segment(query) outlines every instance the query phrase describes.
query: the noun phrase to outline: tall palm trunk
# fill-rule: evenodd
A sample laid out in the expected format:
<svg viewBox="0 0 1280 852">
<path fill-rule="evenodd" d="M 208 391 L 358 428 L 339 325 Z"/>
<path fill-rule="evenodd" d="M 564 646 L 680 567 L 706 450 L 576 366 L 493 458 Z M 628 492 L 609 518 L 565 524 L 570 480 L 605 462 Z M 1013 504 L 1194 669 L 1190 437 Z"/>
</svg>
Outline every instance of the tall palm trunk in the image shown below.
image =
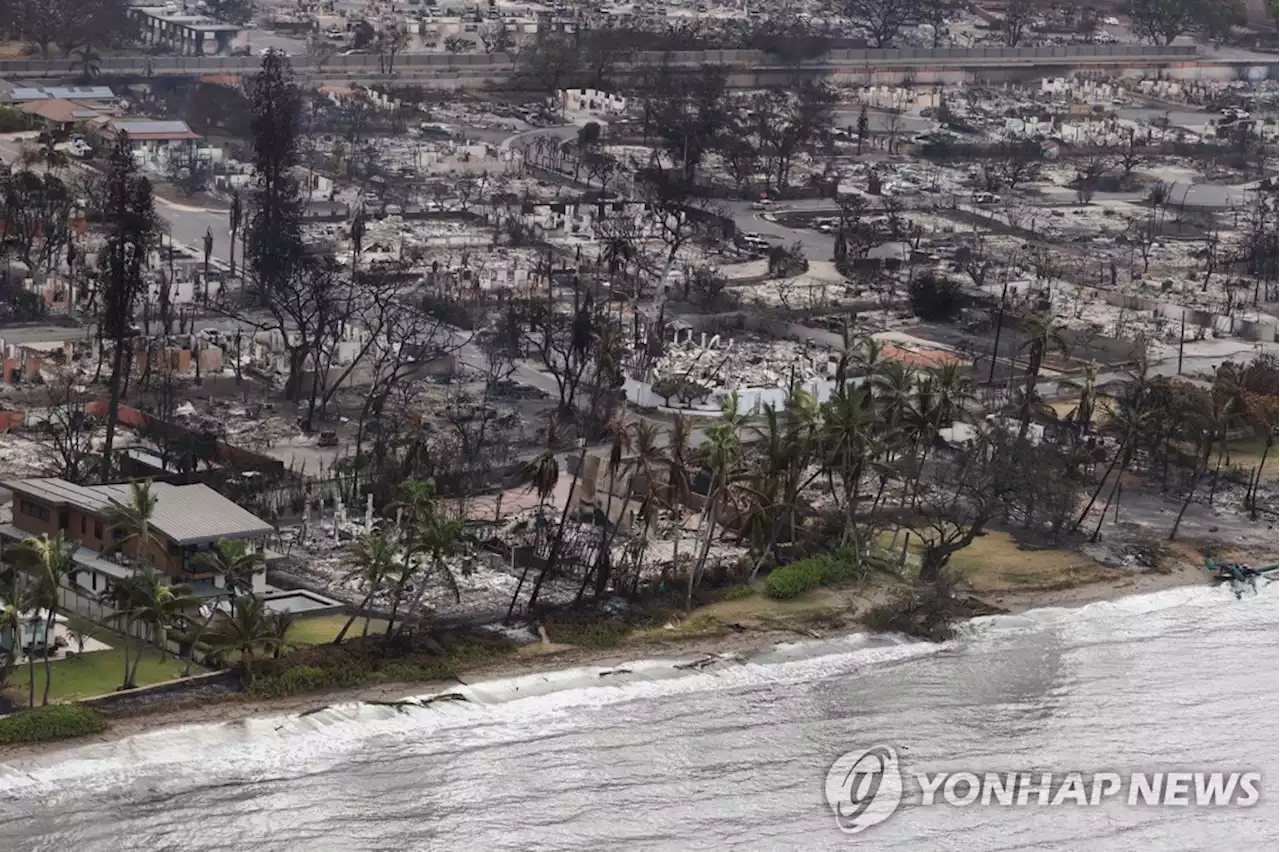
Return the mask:
<svg viewBox="0 0 1280 852">
<path fill-rule="evenodd" d="M 547 558 L 546 562 L 535 581 L 527 607 L 531 611 L 536 602 L 545 579 L 554 568 L 562 544 L 570 510 L 576 496 L 576 490 L 584 465 L 587 448 L 584 440 L 578 461 L 557 531 Z"/>
<path fill-rule="evenodd" d="M 131 649 L 130 636 L 131 638 L 132 616 L 126 615 L 123 634 L 124 664 L 124 669 L 121 689 L 125 689 L 129 688 Z"/>
<path fill-rule="evenodd" d="M 611 543 L 611 539 L 609 527 L 616 483 L 616 471 L 611 469 L 608 482 L 608 494 L 604 514 L 604 523 L 601 534 L 600 544 L 596 554 L 596 558 L 590 570 L 584 571 L 583 578 L 575 598 L 575 603 L 580 602 L 585 593 L 585 589 L 593 576 L 598 577 L 601 571 L 604 571 L 608 556 L 608 548 Z M 603 593 L 601 581 L 597 579 L 596 586 L 598 596 Z M 607 584 L 607 573 L 603 581 Z"/>
<path fill-rule="evenodd" d="M 29 682 L 29 707 L 35 708 L 35 676 L 34 653 L 34 629 L 32 632 L 32 646 L 28 651 L 27 655 Z M 28 622 L 34 626 L 36 622 L 34 619 Z"/>
<path fill-rule="evenodd" d="M 210 610 L 209 614 L 200 625 L 191 638 L 190 645 L 190 649 L 185 660 L 182 677 L 189 677 L 194 663 L 194 656 L 198 642 L 200 637 L 207 629 L 217 612 L 217 608 L 210 603 Z"/>
<path fill-rule="evenodd" d="M 114 342 L 114 350 L 112 356 L 112 367 L 109 381 L 107 414 L 100 472 L 100 481 L 105 483 L 110 481 L 112 466 L 112 454 L 122 392 L 122 374 L 125 362 L 124 339 L 117 338 Z"/>
<path fill-rule="evenodd" d="M 1203 476 L 1207 470 L 1209 457 L 1212 452 L 1212 444 L 1209 444 L 1201 456 L 1193 481 L 1186 497 L 1183 502 L 1167 540 L 1174 541 L 1186 511 L 1193 499 Z"/>
<path fill-rule="evenodd" d="M 55 608 L 50 604 L 45 626 L 45 648 L 43 657 L 45 678 L 42 700 L 42 705 L 47 705 L 49 696 L 51 679 L 51 664 L 50 641 L 54 634 L 55 616 Z"/>
<path fill-rule="evenodd" d="M 1077 519 L 1072 528 L 1074 530 L 1079 528 L 1093 507 L 1100 493 L 1118 463 L 1125 460 L 1117 477 L 1122 475 L 1128 462 L 1130 440 L 1127 436 L 1117 448 L 1116 453 L 1093 493 L 1088 503 Z"/>
<path fill-rule="evenodd" d="M 362 601 L 356 613 L 352 614 L 348 619 L 333 641 L 333 644 L 338 645 L 343 641 L 346 635 L 355 622 L 359 617 L 359 612 L 364 610 L 370 605 L 374 592 L 370 591 Z"/>
<path fill-rule="evenodd" d="M 691 568 L 689 576 L 686 605 L 686 612 L 691 612 L 694 588 L 699 579 L 709 553 L 710 544 L 712 539 L 717 521 L 717 509 L 719 504 L 721 487 L 718 481 L 721 477 L 717 475 L 713 479 L 705 514 L 705 532 L 698 556 Z"/>
<path fill-rule="evenodd" d="M 137 672 L 145 651 L 145 643 L 140 643 L 134 656 L 133 662 L 133 666 L 128 679 L 129 688 L 136 688 L 137 680 Z"/>
</svg>

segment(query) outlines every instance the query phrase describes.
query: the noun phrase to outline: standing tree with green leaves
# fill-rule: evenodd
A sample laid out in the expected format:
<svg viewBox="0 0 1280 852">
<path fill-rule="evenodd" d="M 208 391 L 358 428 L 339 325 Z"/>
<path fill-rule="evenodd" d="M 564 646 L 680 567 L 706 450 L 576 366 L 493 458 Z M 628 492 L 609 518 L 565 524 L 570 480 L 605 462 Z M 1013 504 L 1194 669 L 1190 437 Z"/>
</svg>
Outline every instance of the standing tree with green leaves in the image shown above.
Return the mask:
<svg viewBox="0 0 1280 852">
<path fill-rule="evenodd" d="M 403 630 L 405 625 L 396 623 L 405 592 L 412 585 L 416 591 L 407 608 L 407 612 L 416 613 L 423 597 L 433 580 L 441 581 L 459 601 L 461 596 L 457 580 L 449 566 L 448 558 L 456 553 L 462 530 L 462 522 L 443 516 L 433 480 L 411 480 L 403 482 L 398 490 L 400 498 L 397 504 L 403 523 L 401 530 L 402 562 L 391 588 L 392 606 L 386 631 L 387 639 Z"/>
<path fill-rule="evenodd" d="M 384 591 L 389 577 L 403 566 L 403 549 L 398 536 L 389 536 L 380 530 L 361 536 L 351 550 L 350 570 L 345 579 L 358 581 L 364 588 L 365 594 L 358 608 L 352 614 L 334 639 L 334 644 L 340 644 L 362 611 L 366 611 L 376 596 Z M 363 636 L 368 636 L 369 620 L 366 615 Z"/>
<path fill-rule="evenodd" d="M 62 531 L 58 531 L 52 538 L 47 534 L 25 537 L 10 554 L 11 559 L 34 579 L 34 603 L 44 614 L 43 630 L 45 647 L 43 657 L 45 680 L 42 704 L 47 704 L 52 676 L 50 656 L 52 651 L 57 608 L 60 603 L 60 589 L 73 576 L 76 569 L 73 557 L 77 545 L 64 539 Z M 30 685 L 30 705 L 34 706 L 35 685 L 33 679 Z"/>
<path fill-rule="evenodd" d="M 1062 322 L 1049 312 L 1031 314 L 1023 322 L 1023 330 L 1026 337 L 1022 347 L 1028 351 L 1028 360 L 1019 414 L 1019 425 L 1018 440 L 1025 440 L 1039 397 L 1036 387 L 1045 358 L 1052 353 L 1065 351 L 1068 347 Z"/>
<path fill-rule="evenodd" d="M 193 558 L 193 566 L 202 571 L 222 576 L 227 588 L 233 596 L 238 594 L 253 595 L 253 578 L 265 568 L 265 557 L 262 551 L 251 549 L 247 541 L 221 538 L 217 541 L 214 550 L 198 552 Z"/>
<path fill-rule="evenodd" d="M 232 602 L 230 612 L 220 613 L 210 627 L 204 640 L 215 653 L 238 652 L 247 683 L 252 684 L 255 676 L 253 664 L 260 653 L 269 652 L 281 640 L 277 638 L 277 628 L 262 599 L 257 597 L 239 597 Z"/>
<path fill-rule="evenodd" d="M 24 626 L 29 620 L 37 607 L 33 588 L 19 581 L 16 572 L 10 571 L 4 588 L 0 596 L 0 634 L 7 634 L 11 639 L 11 644 L 7 647 L 0 646 L 0 689 L 6 685 L 22 652 L 21 641 Z"/>
</svg>

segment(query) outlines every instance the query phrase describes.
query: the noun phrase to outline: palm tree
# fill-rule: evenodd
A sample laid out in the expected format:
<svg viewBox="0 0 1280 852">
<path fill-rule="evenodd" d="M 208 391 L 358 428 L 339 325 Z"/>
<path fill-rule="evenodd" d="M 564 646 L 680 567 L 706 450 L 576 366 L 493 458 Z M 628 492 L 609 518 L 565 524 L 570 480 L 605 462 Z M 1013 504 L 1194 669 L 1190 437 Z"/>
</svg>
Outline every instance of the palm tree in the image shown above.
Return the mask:
<svg viewBox="0 0 1280 852">
<path fill-rule="evenodd" d="M 60 529 L 52 539 L 47 533 L 39 537 L 29 536 L 24 538 L 11 553 L 15 563 L 35 576 L 35 601 L 38 608 L 43 608 L 45 612 L 44 636 L 45 640 L 44 662 L 45 682 L 42 703 L 47 705 L 52 673 L 50 655 L 57 608 L 60 602 L 60 589 L 76 570 L 73 555 L 78 545 L 66 541 Z M 34 707 L 34 682 L 31 686 L 31 703 Z"/>
<path fill-rule="evenodd" d="M 674 539 L 672 566 L 677 575 L 679 571 L 679 547 L 683 531 L 682 507 L 692 502 L 692 472 L 694 468 L 694 450 L 692 446 L 693 427 L 691 422 L 681 414 L 676 414 L 672 422 L 666 454 L 668 462 L 667 484 L 663 491 L 665 495 L 665 502 L 672 514 Z M 648 488 L 654 487 L 652 481 Z"/>
<path fill-rule="evenodd" d="M 1227 435 L 1232 429 L 1245 423 L 1266 423 L 1255 397 L 1246 387 L 1243 371 L 1232 364 L 1224 364 L 1216 371 L 1213 387 L 1207 392 L 1194 388 L 1186 394 L 1189 402 L 1176 417 L 1184 435 L 1197 448 L 1198 462 L 1191 486 L 1176 518 L 1169 536 L 1170 541 L 1174 540 L 1183 518 L 1208 467 L 1214 444 L 1218 445 L 1218 456 L 1208 500 L 1212 506 L 1222 461 L 1227 452 Z"/>
<path fill-rule="evenodd" d="M 114 606 L 114 612 L 110 615 L 111 620 L 123 621 L 122 640 L 124 651 L 124 671 L 121 689 L 133 688 L 130 649 L 135 610 L 142 598 L 145 589 L 136 574 L 113 579 L 103 598 Z"/>
<path fill-rule="evenodd" d="M 918 406 L 914 412 L 922 438 L 922 448 L 912 487 L 913 504 L 918 493 L 920 481 L 926 461 L 942 429 L 957 422 L 971 419 L 967 406 L 975 400 L 973 384 L 959 363 L 953 363 L 930 368 L 924 381 L 920 383 L 917 396 Z"/>
<path fill-rule="evenodd" d="M 457 600 L 461 598 L 457 579 L 449 566 L 448 558 L 457 552 L 464 528 L 462 520 L 446 518 L 440 513 L 433 480 L 408 480 L 400 486 L 401 501 L 397 505 L 404 513 L 407 522 L 402 532 L 403 568 L 393 589 L 393 605 L 386 633 L 387 638 L 392 636 L 400 603 L 410 580 L 417 583 L 416 593 L 407 610 L 415 612 L 432 578 L 441 579 Z"/>
<path fill-rule="evenodd" d="M 562 511 L 559 523 L 545 562 L 540 571 L 534 584 L 526 607 L 531 610 L 535 605 L 544 581 L 555 568 L 567 528 L 570 512 L 577 497 L 576 492 L 585 463 L 587 445 L 584 438 L 578 437 L 579 455 L 565 505 Z"/>
<path fill-rule="evenodd" d="M 129 500 L 123 503 L 112 498 L 109 525 L 107 530 L 108 542 L 103 551 L 106 555 L 129 550 L 131 544 L 134 551 L 133 558 L 136 563 L 140 564 L 149 560 L 148 550 L 163 546 L 160 540 L 152 531 L 150 525 L 155 513 L 158 497 L 152 490 L 152 480 L 131 481 Z"/>
<path fill-rule="evenodd" d="M 1069 379 L 1061 381 L 1058 386 L 1059 392 L 1068 392 L 1077 394 L 1077 404 L 1064 418 L 1072 424 L 1077 444 L 1089 432 L 1097 406 L 1097 382 L 1100 366 L 1095 362 L 1090 362 L 1079 379 Z"/>
<path fill-rule="evenodd" d="M 738 467 L 741 456 L 741 444 L 738 433 L 738 416 L 735 393 L 726 405 L 722 420 L 707 427 L 705 431 L 706 443 L 701 452 L 705 464 L 712 474 L 702 520 L 702 544 L 697 560 L 690 571 L 686 601 L 686 611 L 691 611 L 694 591 L 703 571 L 718 521 L 720 505 L 728 498 L 730 486 L 738 473 Z"/>
<path fill-rule="evenodd" d="M 238 651 L 248 683 L 252 684 L 254 679 L 253 663 L 258 652 L 274 648 L 277 640 L 273 631 L 272 619 L 266 610 L 264 601 L 257 597 L 240 597 L 232 601 L 230 613 L 222 612 L 212 624 L 204 640 L 216 652 Z"/>
<path fill-rule="evenodd" d="M 856 516 L 859 499 L 859 486 L 865 469 L 876 453 L 876 432 L 877 412 L 867 395 L 859 388 L 846 387 L 833 393 L 824 406 L 822 446 L 824 465 L 829 472 L 839 471 L 843 493 L 843 503 L 845 522 L 840 545 L 847 544 L 852 537 L 855 548 L 859 547 L 856 524 Z"/>
<path fill-rule="evenodd" d="M 334 639 L 334 644 L 340 644 L 360 613 L 366 610 L 375 596 L 382 591 L 388 577 L 402 565 L 403 551 L 399 540 L 380 531 L 361 536 L 352 550 L 351 569 L 345 579 L 356 579 L 365 587 L 365 595 L 357 611 L 352 614 Z M 368 631 L 368 619 L 366 615 L 365 636 Z"/>
<path fill-rule="evenodd" d="M 537 493 L 538 502 L 535 520 L 535 554 L 539 550 L 549 525 L 546 517 L 547 504 L 553 494 L 560 477 L 560 465 L 557 453 L 559 449 L 560 437 L 558 421 L 552 414 L 548 417 L 545 447 L 541 453 L 525 466 L 525 470 L 531 475 L 529 488 Z M 506 618 L 510 619 L 525 583 L 530 566 L 526 565 L 522 572 L 510 602 Z"/>
<path fill-rule="evenodd" d="M 253 595 L 253 577 L 259 573 L 265 565 L 265 556 L 261 551 L 251 550 L 247 541 L 222 538 L 217 541 L 214 551 L 200 551 L 192 558 L 193 566 L 204 572 L 223 576 L 226 587 L 232 595 L 241 594 Z"/>
<path fill-rule="evenodd" d="M 459 602 L 461 598 L 458 581 L 447 560 L 459 552 L 464 526 L 460 519 L 449 519 L 434 513 L 416 532 L 414 560 L 419 566 L 416 593 L 405 611 L 416 614 L 420 603 L 432 579 L 439 579 L 449 590 Z M 401 632 L 407 625 L 407 619 L 403 619 L 396 633 Z"/>
<path fill-rule="evenodd" d="M 270 636 L 273 657 L 278 659 L 284 650 L 292 646 L 287 637 L 289 632 L 297 620 L 296 613 L 286 610 L 269 612 L 266 617 L 268 632 Z"/>
<path fill-rule="evenodd" d="M 198 609 L 200 602 L 192 593 L 192 586 L 182 583 L 170 584 L 167 577 L 146 564 L 137 575 L 139 589 L 133 612 L 133 619 L 146 625 L 149 637 L 159 644 L 161 661 L 166 658 L 168 630 L 188 619 L 189 613 Z M 136 683 L 136 671 L 142 657 L 141 648 L 135 659 L 130 681 Z"/>
<path fill-rule="evenodd" d="M 1023 322 L 1023 330 L 1026 337 L 1021 347 L 1029 350 L 1022 401 L 1018 441 L 1024 441 L 1032 418 L 1034 402 L 1038 397 L 1035 387 L 1045 359 L 1051 352 L 1067 350 L 1067 344 L 1064 334 L 1065 326 L 1053 314 L 1046 312 L 1037 312 L 1025 318 Z"/>
<path fill-rule="evenodd" d="M 899 360 L 883 360 L 877 363 L 875 371 L 870 377 L 872 392 L 880 407 L 887 429 L 891 433 L 895 432 L 901 427 L 907 416 L 912 400 L 917 378 L 916 370 Z"/>
<path fill-rule="evenodd" d="M 597 589 L 608 583 L 609 548 L 612 538 L 609 530 L 618 526 L 612 522 L 612 509 L 618 476 L 631 465 L 628 456 L 632 448 L 632 433 L 622 412 L 615 414 L 605 426 L 605 431 L 609 445 L 609 452 L 605 466 L 608 476 L 606 489 L 607 493 L 601 526 L 601 540 L 592 569 L 583 572 L 583 578 L 576 599 L 581 600 L 588 583 L 594 575 L 597 579 Z"/>
<path fill-rule="evenodd" d="M 38 609 L 33 589 L 19 582 L 16 574 L 11 573 L 8 578 L 7 586 L 0 600 L 0 635 L 7 635 L 12 639 L 9 647 L 0 647 L 3 659 L 0 663 L 0 688 L 4 687 L 12 673 L 22 648 L 23 627 L 29 620 L 29 614 Z M 34 677 L 31 677 L 31 703 L 34 703 Z"/>
<path fill-rule="evenodd" d="M 1078 529 L 1088 515 L 1113 472 L 1118 467 L 1112 488 L 1099 520 L 1098 529 L 1123 476 L 1138 447 L 1150 432 L 1153 413 L 1152 388 L 1146 377 L 1146 364 L 1142 362 L 1131 380 L 1117 396 L 1114 403 L 1105 402 L 1104 406 L 1107 416 L 1102 431 L 1117 438 L 1118 444 L 1111 463 L 1099 481 L 1090 499 L 1074 524 L 1073 529 Z"/>
</svg>

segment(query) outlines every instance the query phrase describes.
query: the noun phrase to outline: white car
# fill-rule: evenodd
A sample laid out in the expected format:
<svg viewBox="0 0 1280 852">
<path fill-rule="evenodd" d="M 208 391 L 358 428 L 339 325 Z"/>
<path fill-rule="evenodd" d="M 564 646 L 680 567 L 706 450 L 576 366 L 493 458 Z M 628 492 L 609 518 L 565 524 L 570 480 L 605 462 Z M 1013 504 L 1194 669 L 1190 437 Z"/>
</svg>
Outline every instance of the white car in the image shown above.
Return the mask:
<svg viewBox="0 0 1280 852">
<path fill-rule="evenodd" d="M 1119 19 L 1113 16 L 1109 16 L 1102 19 L 1102 24 L 1109 26 L 1118 26 L 1120 23 Z"/>
<path fill-rule="evenodd" d="M 771 200 L 767 198 L 763 198 L 752 203 L 753 209 L 761 211 L 769 209 L 772 204 Z"/>
<path fill-rule="evenodd" d="M 69 143 L 66 150 L 72 155 L 79 158 L 86 158 L 92 155 L 93 150 L 91 146 L 82 139 L 76 139 Z"/>
</svg>

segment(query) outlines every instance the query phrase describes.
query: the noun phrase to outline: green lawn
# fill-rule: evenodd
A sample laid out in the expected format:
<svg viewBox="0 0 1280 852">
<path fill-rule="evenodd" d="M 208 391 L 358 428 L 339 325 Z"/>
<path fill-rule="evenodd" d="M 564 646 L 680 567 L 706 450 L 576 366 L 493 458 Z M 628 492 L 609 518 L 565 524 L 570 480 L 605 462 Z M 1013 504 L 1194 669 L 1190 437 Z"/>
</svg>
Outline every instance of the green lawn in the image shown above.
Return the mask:
<svg viewBox="0 0 1280 852">
<path fill-rule="evenodd" d="M 122 684 L 124 676 L 124 650 L 115 646 L 109 650 L 89 652 L 75 658 L 52 662 L 50 700 L 73 700 L 111 693 Z M 143 650 L 143 657 L 134 679 L 139 687 L 175 679 L 181 676 L 185 663 L 169 655 L 162 662 L 158 649 L 148 647 Z M 30 682 L 28 666 L 24 665 L 14 672 L 10 680 L 10 691 L 22 696 L 27 694 Z M 35 666 L 36 699 L 39 703 L 45 684 L 44 664 L 38 659 Z M 119 642 L 119 637 L 104 637 L 105 641 Z M 136 643 L 131 650 L 131 662 L 138 649 Z M 194 665 L 193 674 L 204 670 Z"/>
<path fill-rule="evenodd" d="M 1231 464 L 1251 470 L 1255 468 L 1263 456 L 1266 445 L 1266 439 L 1262 437 L 1253 437 L 1227 443 Z M 1274 446 L 1266 453 L 1267 459 L 1263 471 L 1263 476 L 1274 482 L 1280 472 L 1280 451 Z"/>
<path fill-rule="evenodd" d="M 340 613 L 321 616 L 301 617 L 295 622 L 288 634 L 288 641 L 296 646 L 315 645 L 331 643 L 345 624 L 349 616 Z M 386 628 L 386 621 L 381 619 L 371 619 L 369 630 L 371 635 L 380 635 Z M 364 619 L 358 619 L 347 632 L 347 638 L 359 637 L 364 629 Z"/>
</svg>

